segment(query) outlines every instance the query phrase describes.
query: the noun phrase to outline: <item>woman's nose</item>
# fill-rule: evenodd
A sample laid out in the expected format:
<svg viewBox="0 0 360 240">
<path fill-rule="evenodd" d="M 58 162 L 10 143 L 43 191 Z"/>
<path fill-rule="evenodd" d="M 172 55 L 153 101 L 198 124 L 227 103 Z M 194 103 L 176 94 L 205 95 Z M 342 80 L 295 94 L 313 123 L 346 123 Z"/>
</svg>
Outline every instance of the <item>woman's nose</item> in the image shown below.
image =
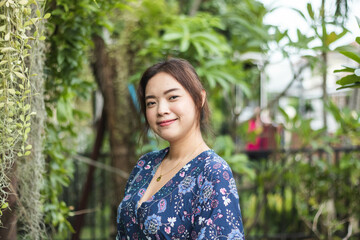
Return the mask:
<svg viewBox="0 0 360 240">
<path fill-rule="evenodd" d="M 158 115 L 162 115 L 170 113 L 169 112 L 169 108 L 168 103 L 162 101 L 158 103 L 158 107 L 157 111 Z"/>
</svg>

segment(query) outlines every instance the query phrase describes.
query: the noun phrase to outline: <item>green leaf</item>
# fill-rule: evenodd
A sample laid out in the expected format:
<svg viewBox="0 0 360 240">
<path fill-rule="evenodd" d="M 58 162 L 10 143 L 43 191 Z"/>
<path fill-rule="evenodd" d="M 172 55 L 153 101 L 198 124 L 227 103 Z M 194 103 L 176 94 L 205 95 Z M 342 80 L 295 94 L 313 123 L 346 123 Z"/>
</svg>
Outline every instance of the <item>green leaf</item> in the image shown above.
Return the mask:
<svg viewBox="0 0 360 240">
<path fill-rule="evenodd" d="M 37 17 L 41 18 L 39 17 L 41 17 L 41 13 L 39 9 L 37 9 L 36 12 Z"/>
<path fill-rule="evenodd" d="M 193 34 L 192 33 L 192 38 L 201 38 L 208 41 L 215 43 L 220 43 L 219 39 L 217 34 L 210 33 L 204 32 L 198 32 Z"/>
<path fill-rule="evenodd" d="M 360 82 L 356 82 L 356 83 L 343 86 L 336 89 L 337 90 L 345 89 L 352 88 L 360 88 Z"/>
<path fill-rule="evenodd" d="M 5 34 L 4 39 L 5 41 L 9 41 L 10 40 L 10 36 L 11 32 L 9 30 L 9 32 Z"/>
<path fill-rule="evenodd" d="M 314 12 L 312 8 L 312 6 L 309 2 L 307 5 L 307 9 L 308 13 L 312 20 L 313 19 L 314 21 Z"/>
<path fill-rule="evenodd" d="M 213 76 L 211 75 L 207 75 L 206 77 L 209 83 L 210 88 L 213 88 L 211 89 L 215 88 L 216 84 L 216 82 Z"/>
<path fill-rule="evenodd" d="M 278 107 L 278 109 L 283 116 L 285 118 L 286 122 L 290 122 L 290 118 L 286 111 L 282 108 L 280 107 Z"/>
<path fill-rule="evenodd" d="M 355 73 L 354 72 L 355 68 L 349 67 L 343 67 L 345 68 L 341 69 L 334 70 L 334 73 L 343 72 Z"/>
<path fill-rule="evenodd" d="M 198 42 L 193 42 L 193 44 L 199 56 L 202 57 L 204 56 L 204 50 L 200 43 Z"/>
<path fill-rule="evenodd" d="M 14 51 L 18 51 L 14 48 L 10 47 L 4 47 L 6 48 L 1 48 L 1 52 L 4 53 Z"/>
<path fill-rule="evenodd" d="M 344 51 L 340 51 L 340 53 L 359 63 L 360 63 L 360 56 L 354 52 Z"/>
<path fill-rule="evenodd" d="M 182 52 L 186 52 L 188 49 L 190 45 L 190 41 L 189 38 L 182 38 L 180 46 L 180 51 Z"/>
<path fill-rule="evenodd" d="M 352 75 L 348 75 L 344 77 L 337 81 L 335 82 L 340 85 L 345 85 L 352 84 L 358 82 L 360 82 L 360 77 L 356 76 L 355 74 L 350 74 Z"/>
<path fill-rule="evenodd" d="M 360 44 L 360 37 L 356 37 L 356 39 L 355 39 L 358 44 Z"/>
<path fill-rule="evenodd" d="M 19 4 L 24 5 L 28 4 L 28 0 L 20 0 L 19 3 Z"/>
<path fill-rule="evenodd" d="M 16 94 L 14 89 L 8 89 L 8 93 L 13 94 L 11 95 L 15 95 Z"/>
<path fill-rule="evenodd" d="M 26 111 L 30 109 L 31 105 L 30 104 L 26 104 L 23 109 L 23 111 Z"/>
<path fill-rule="evenodd" d="M 328 46 L 332 43 L 338 40 L 344 36 L 348 31 L 345 29 L 342 33 L 338 34 L 337 34 L 334 32 L 332 32 L 326 36 L 326 45 Z"/>
<path fill-rule="evenodd" d="M 247 84 L 243 82 L 239 84 L 236 85 L 239 86 L 242 91 L 246 96 L 250 97 L 252 94 L 252 90 L 248 87 L 250 86 L 245 85 Z"/>
<path fill-rule="evenodd" d="M 15 71 L 14 70 L 14 74 L 18 77 L 23 80 L 26 79 L 25 75 L 22 74 L 22 73 Z"/>
<path fill-rule="evenodd" d="M 51 14 L 50 13 L 46 13 L 43 18 L 46 19 L 50 18 Z"/>
<path fill-rule="evenodd" d="M 40 36 L 39 39 L 41 41 L 43 41 L 47 38 L 44 36 Z"/>
<path fill-rule="evenodd" d="M 292 10 L 296 12 L 307 22 L 308 21 L 304 14 L 303 13 L 303 12 L 298 9 L 294 8 L 289 8 Z"/>
<path fill-rule="evenodd" d="M 7 206 L 9 206 L 7 202 L 6 202 L 2 204 L 1 209 L 5 209 L 9 207 Z"/>
<path fill-rule="evenodd" d="M 164 41 L 171 41 L 179 39 L 182 37 L 182 33 L 166 33 L 168 34 L 164 34 L 162 38 L 163 38 Z"/>
<path fill-rule="evenodd" d="M 25 133 L 24 134 L 26 135 L 30 132 L 30 128 L 28 126 L 25 130 Z"/>
</svg>

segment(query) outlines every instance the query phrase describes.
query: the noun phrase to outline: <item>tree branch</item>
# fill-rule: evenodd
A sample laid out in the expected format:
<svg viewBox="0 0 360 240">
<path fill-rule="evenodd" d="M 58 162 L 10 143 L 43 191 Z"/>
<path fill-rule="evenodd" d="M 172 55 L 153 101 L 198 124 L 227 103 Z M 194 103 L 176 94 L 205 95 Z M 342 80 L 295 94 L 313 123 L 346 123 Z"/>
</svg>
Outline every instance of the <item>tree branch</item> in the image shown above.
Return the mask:
<svg viewBox="0 0 360 240">
<path fill-rule="evenodd" d="M 197 12 L 201 4 L 202 0 L 194 0 L 192 5 L 191 6 L 189 10 L 189 16 L 194 16 Z"/>
</svg>

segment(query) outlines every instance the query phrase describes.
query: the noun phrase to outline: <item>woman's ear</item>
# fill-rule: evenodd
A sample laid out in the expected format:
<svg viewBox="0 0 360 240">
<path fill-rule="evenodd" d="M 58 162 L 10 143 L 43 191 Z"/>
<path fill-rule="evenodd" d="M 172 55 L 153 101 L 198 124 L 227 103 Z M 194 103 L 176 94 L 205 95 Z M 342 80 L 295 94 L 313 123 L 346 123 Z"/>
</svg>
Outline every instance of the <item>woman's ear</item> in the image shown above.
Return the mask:
<svg viewBox="0 0 360 240">
<path fill-rule="evenodd" d="M 206 92 L 204 89 L 201 91 L 202 99 L 202 107 L 203 107 L 206 100 Z"/>
</svg>

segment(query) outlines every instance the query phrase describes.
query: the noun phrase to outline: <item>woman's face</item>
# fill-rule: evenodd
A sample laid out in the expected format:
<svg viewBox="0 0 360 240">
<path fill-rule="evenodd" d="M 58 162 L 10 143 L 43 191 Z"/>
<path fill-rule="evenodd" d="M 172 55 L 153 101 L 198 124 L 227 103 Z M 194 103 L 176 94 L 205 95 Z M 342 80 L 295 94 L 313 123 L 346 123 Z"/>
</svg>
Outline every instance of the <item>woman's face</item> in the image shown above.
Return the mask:
<svg viewBox="0 0 360 240">
<path fill-rule="evenodd" d="M 198 121 L 196 106 L 191 96 L 179 82 L 175 78 L 168 74 L 163 72 L 160 72 L 151 78 L 148 82 L 145 91 L 146 117 L 151 129 L 162 138 L 170 142 L 175 142 L 179 140 L 184 139 L 196 131 L 200 131 Z"/>
</svg>

